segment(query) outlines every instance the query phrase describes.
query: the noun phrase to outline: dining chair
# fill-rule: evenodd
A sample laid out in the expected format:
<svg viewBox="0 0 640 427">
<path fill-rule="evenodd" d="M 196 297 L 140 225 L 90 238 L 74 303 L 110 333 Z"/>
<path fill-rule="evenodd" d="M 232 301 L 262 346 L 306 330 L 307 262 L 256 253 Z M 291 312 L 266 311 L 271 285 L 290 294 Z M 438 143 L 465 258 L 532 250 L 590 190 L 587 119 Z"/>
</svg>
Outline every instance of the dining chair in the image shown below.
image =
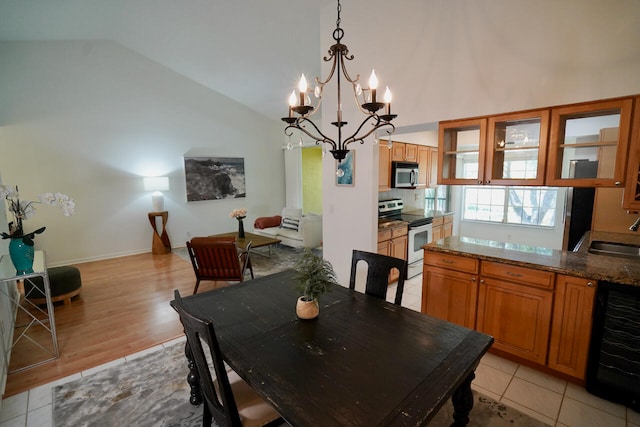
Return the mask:
<svg viewBox="0 0 640 427">
<path fill-rule="evenodd" d="M 397 258 L 379 254 L 356 250 L 353 249 L 349 289 L 355 289 L 357 265 L 359 261 L 364 261 L 367 265 L 367 273 L 365 293 L 372 296 L 386 300 L 390 271 L 395 268 L 399 271 L 399 275 L 394 303 L 400 306 L 407 274 L 407 261 Z"/>
<path fill-rule="evenodd" d="M 253 280 L 254 276 L 250 258 L 251 241 L 247 244 L 245 249 L 239 250 L 236 245 L 234 237 L 195 237 L 185 243 L 192 263 L 196 278 L 196 282 L 193 294 L 196 294 L 201 280 L 218 281 L 230 281 L 243 282 L 247 267 Z"/>
<path fill-rule="evenodd" d="M 283 421 L 280 415 L 243 380 L 232 370 L 227 371 L 212 322 L 198 317 L 185 309 L 179 292 L 176 288 L 174 292 L 174 299 L 171 303 L 172 307 L 178 312 L 187 340 L 188 351 L 195 366 L 203 398 L 203 426 L 208 427 L 214 422 L 221 427 L 251 427 L 280 425 Z"/>
</svg>

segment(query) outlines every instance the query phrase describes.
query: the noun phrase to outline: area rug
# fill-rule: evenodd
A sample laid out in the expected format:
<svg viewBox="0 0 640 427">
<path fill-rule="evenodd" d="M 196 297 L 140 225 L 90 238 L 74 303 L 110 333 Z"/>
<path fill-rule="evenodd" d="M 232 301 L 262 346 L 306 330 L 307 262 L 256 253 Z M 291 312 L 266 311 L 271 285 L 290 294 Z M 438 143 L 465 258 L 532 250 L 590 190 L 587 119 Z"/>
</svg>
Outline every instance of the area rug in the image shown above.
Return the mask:
<svg viewBox="0 0 640 427">
<path fill-rule="evenodd" d="M 72 382 L 58 386 L 53 389 L 53 419 L 55 427 L 104 427 L 125 425 L 130 426 L 202 426 L 202 406 L 194 406 L 189 403 L 189 388 L 186 380 L 188 372 L 184 351 L 184 344 L 178 343 L 167 348 L 145 355 Z M 519 412 L 474 391 L 475 402 L 471 413 L 469 426 L 522 427 L 533 427 L 546 425 Z M 450 400 L 440 411 L 430 424 L 434 426 L 449 426 L 452 421 L 452 406 Z"/>
<path fill-rule="evenodd" d="M 283 245 L 272 245 L 271 249 L 264 247 L 256 248 L 252 249 L 251 261 L 254 273 L 254 277 L 261 277 L 278 272 L 292 267 L 302 254 L 302 249 L 293 248 Z M 172 249 L 174 254 L 190 262 L 186 247 Z M 314 252 L 320 254 L 322 253 L 321 249 L 314 249 Z"/>
</svg>

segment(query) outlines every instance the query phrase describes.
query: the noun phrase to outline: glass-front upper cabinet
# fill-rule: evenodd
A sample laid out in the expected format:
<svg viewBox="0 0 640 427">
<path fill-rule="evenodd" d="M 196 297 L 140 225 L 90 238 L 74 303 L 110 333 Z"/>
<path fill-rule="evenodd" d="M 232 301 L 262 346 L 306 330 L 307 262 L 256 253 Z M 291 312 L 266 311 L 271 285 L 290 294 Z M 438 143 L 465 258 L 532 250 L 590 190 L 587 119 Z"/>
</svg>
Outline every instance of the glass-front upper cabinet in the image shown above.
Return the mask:
<svg viewBox="0 0 640 427">
<path fill-rule="evenodd" d="M 620 99 L 579 104 L 551 109 L 551 128 L 546 185 L 555 186 L 584 186 L 593 187 L 597 186 L 610 187 L 621 186 L 624 182 L 628 149 L 633 98 Z"/>
<path fill-rule="evenodd" d="M 545 176 L 545 169 L 547 149 L 547 141 L 550 111 L 546 109 L 488 117 L 487 154 L 486 169 L 484 183 L 502 185 L 543 185 Z"/>
<path fill-rule="evenodd" d="M 487 118 L 476 118 L 463 120 L 445 121 L 439 123 L 439 159 L 438 169 L 440 173 L 440 179 L 439 184 L 482 184 L 484 177 L 484 164 L 485 152 L 484 147 L 486 138 Z"/>
<path fill-rule="evenodd" d="M 628 168 L 624 194 L 623 205 L 624 209 L 636 210 L 640 210 L 640 96 L 635 98 L 634 114 L 631 138 L 630 142 Z"/>
</svg>

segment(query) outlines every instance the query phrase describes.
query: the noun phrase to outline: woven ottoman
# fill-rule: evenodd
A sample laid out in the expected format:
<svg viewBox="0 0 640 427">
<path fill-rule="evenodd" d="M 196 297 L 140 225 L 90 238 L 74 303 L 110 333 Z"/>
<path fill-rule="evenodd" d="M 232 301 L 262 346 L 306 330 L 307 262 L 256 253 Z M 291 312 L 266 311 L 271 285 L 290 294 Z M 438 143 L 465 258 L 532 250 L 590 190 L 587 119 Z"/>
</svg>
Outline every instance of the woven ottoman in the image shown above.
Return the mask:
<svg viewBox="0 0 640 427">
<path fill-rule="evenodd" d="M 71 266 L 63 266 L 59 267 L 47 268 L 48 273 L 52 302 L 63 301 L 65 305 L 70 304 L 71 298 L 79 294 L 81 289 L 81 277 L 78 269 Z M 24 281 L 25 294 L 30 300 L 36 304 L 46 304 L 46 300 L 44 296 L 43 277 L 35 277 Z"/>
</svg>

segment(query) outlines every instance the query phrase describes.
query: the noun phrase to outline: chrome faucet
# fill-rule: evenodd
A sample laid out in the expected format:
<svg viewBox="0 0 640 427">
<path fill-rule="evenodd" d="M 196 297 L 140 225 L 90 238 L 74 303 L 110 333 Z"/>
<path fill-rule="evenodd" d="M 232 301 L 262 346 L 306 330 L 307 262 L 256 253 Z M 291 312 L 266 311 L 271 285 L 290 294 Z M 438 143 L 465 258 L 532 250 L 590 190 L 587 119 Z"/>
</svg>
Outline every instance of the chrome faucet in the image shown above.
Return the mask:
<svg viewBox="0 0 640 427">
<path fill-rule="evenodd" d="M 640 217 L 638 217 L 634 223 L 629 227 L 629 230 L 632 231 L 637 232 L 639 227 L 640 227 Z"/>
</svg>

